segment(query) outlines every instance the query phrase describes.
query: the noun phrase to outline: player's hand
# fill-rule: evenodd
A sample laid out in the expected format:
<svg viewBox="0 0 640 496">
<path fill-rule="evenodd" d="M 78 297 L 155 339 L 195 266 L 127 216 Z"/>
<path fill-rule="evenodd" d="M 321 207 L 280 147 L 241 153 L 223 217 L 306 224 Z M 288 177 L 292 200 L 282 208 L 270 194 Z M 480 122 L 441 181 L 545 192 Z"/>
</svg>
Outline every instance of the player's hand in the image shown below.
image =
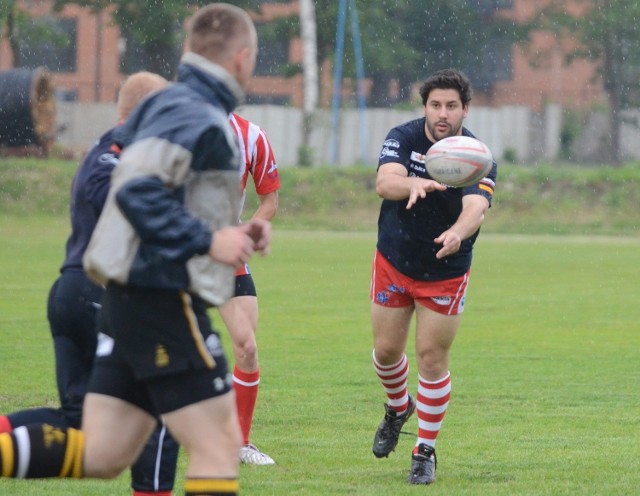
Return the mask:
<svg viewBox="0 0 640 496">
<path fill-rule="evenodd" d="M 208 253 L 211 258 L 219 262 L 232 266 L 237 269 L 248 263 L 255 249 L 255 243 L 251 236 L 243 229 L 238 226 L 230 226 L 214 231 L 213 240 Z"/>
<path fill-rule="evenodd" d="M 444 191 L 448 188 L 442 184 L 430 179 L 418 178 L 414 178 L 411 182 L 410 191 L 406 209 L 410 209 L 418 201 L 418 197 L 424 199 L 428 193 L 438 190 L 439 191 Z"/>
<path fill-rule="evenodd" d="M 457 252 L 460 248 L 462 240 L 460 235 L 456 232 L 452 230 L 447 230 L 438 237 L 433 240 L 437 244 L 441 244 L 442 248 L 436 253 L 436 258 L 441 259 L 445 257 L 453 254 Z"/>
<path fill-rule="evenodd" d="M 254 241 L 254 249 L 261 252 L 263 256 L 269 254 L 271 239 L 271 222 L 261 219 L 253 219 L 245 224 L 240 225 L 240 228 Z"/>
</svg>

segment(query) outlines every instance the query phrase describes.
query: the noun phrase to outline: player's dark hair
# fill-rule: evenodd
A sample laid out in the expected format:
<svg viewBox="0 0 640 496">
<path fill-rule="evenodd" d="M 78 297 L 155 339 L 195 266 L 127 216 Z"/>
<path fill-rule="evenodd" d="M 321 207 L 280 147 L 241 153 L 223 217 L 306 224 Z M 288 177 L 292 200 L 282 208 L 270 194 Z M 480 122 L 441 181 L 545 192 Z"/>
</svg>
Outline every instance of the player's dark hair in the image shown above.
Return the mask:
<svg viewBox="0 0 640 496">
<path fill-rule="evenodd" d="M 422 85 L 419 91 L 423 105 L 426 105 L 430 92 L 435 89 L 452 89 L 457 90 L 460 96 L 463 106 L 467 106 L 471 99 L 472 93 L 471 82 L 464 73 L 454 69 L 445 69 L 433 73 Z"/>
</svg>

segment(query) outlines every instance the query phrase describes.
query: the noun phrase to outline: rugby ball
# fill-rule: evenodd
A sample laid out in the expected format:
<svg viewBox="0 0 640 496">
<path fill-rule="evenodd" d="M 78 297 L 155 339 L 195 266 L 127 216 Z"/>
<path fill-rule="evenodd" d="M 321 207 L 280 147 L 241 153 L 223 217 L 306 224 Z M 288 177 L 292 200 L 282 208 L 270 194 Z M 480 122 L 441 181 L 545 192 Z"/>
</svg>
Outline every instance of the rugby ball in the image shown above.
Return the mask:
<svg viewBox="0 0 640 496">
<path fill-rule="evenodd" d="M 428 174 L 435 180 L 443 184 L 454 187 L 464 187 L 477 183 L 490 172 L 493 164 L 493 158 L 491 152 L 485 144 L 474 138 L 466 136 L 451 136 L 440 140 L 430 147 L 425 157 L 425 167 Z"/>
</svg>

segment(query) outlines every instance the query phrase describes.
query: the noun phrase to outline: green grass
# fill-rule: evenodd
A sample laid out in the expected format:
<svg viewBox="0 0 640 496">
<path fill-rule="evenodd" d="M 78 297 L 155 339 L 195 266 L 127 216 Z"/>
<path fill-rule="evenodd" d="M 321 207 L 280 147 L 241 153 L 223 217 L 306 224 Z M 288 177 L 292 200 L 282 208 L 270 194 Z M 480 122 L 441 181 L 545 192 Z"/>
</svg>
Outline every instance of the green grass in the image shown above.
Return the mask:
<svg viewBox="0 0 640 496">
<path fill-rule="evenodd" d="M 609 237 L 482 235 L 478 241 L 464 319 L 452 352 L 453 397 L 438 442 L 438 481 L 430 488 L 413 488 L 405 484 L 413 438 L 402 435 L 397 451 L 387 459 L 376 460 L 370 452 L 373 435 L 383 413 L 384 395 L 372 369 L 368 292 L 375 233 L 369 232 L 291 231 L 276 229 L 272 255 L 251 263 L 261 302 L 259 336 L 262 382 L 252 440 L 278 461 L 275 467 L 241 467 L 242 495 L 410 495 L 414 494 L 455 495 L 634 495 L 640 483 L 640 464 L 637 454 L 640 439 L 639 352 L 640 346 L 638 294 L 640 238 Z M 51 348 L 45 315 L 46 295 L 60 263 L 67 226 L 63 219 L 0 218 L 0 371 L 0 410 L 56 403 Z M 95 495 L 128 494 L 128 474 L 115 481 L 0 481 L 0 495 Z M 410 388 L 416 390 L 416 366 L 410 351 Z M 415 419 L 404 430 L 416 432 Z M 184 456 L 178 472 L 182 481 Z"/>
</svg>

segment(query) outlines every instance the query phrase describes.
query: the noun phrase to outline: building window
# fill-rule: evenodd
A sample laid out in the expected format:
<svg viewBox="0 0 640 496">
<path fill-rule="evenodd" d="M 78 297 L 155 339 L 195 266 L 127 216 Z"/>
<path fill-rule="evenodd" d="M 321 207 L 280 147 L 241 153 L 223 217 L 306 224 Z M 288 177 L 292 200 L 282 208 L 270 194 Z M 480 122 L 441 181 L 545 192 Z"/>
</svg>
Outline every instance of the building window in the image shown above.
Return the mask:
<svg viewBox="0 0 640 496">
<path fill-rule="evenodd" d="M 258 94 L 248 93 L 246 96 L 245 103 L 249 105 L 271 105 L 288 106 L 290 103 L 290 97 L 285 95 L 272 95 Z"/>
<path fill-rule="evenodd" d="M 21 67 L 30 68 L 44 67 L 53 72 L 76 72 L 77 32 L 77 18 L 56 18 L 45 16 L 33 19 L 22 29 L 18 46 L 17 60 Z"/>
<path fill-rule="evenodd" d="M 122 37 L 118 40 L 118 49 L 120 57 L 120 71 L 128 75 L 138 71 L 145 70 L 155 72 L 168 78 L 172 78 L 179 63 L 182 52 L 181 26 L 178 22 L 164 30 L 166 37 L 160 41 L 155 40 L 141 42 L 130 32 L 125 28 L 121 30 Z"/>
<path fill-rule="evenodd" d="M 279 32 L 267 24 L 257 26 L 259 44 L 257 60 L 255 72 L 255 76 L 285 76 L 290 66 L 289 59 L 289 38 L 283 35 Z"/>
<path fill-rule="evenodd" d="M 478 9 L 483 15 L 490 16 L 498 10 L 503 9 L 509 9 L 513 7 L 513 0 L 477 0 L 475 3 Z"/>
<path fill-rule="evenodd" d="M 471 79 L 475 88 L 479 90 L 487 90 L 495 83 L 499 81 L 508 81 L 512 79 L 512 45 L 510 41 L 502 39 L 490 39 L 486 45 L 486 49 L 483 51 L 484 55 L 481 63 L 465 71 Z"/>
<path fill-rule="evenodd" d="M 76 102 L 78 99 L 78 95 L 76 90 L 56 89 L 54 93 L 56 100 L 60 102 Z"/>
</svg>

